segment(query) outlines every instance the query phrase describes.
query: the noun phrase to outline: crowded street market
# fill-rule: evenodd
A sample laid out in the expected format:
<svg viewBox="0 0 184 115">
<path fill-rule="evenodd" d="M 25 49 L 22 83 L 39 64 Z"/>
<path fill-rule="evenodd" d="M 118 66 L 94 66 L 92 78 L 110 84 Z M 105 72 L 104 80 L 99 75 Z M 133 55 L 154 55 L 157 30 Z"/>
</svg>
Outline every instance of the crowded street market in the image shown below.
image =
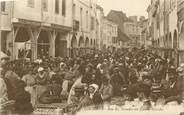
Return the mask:
<svg viewBox="0 0 184 115">
<path fill-rule="evenodd" d="M 99 115 L 120 115 L 184 115 L 184 0 L 0 0 L 0 115 Z"/>
<path fill-rule="evenodd" d="M 91 108 L 92 109 L 103 109 L 105 105 L 117 105 L 126 108 L 137 108 L 140 110 L 150 110 L 157 107 L 163 107 L 169 105 L 178 106 L 183 105 L 184 97 L 183 81 L 184 71 L 184 64 L 182 64 L 178 67 L 174 66 L 172 60 L 168 59 L 164 59 L 148 50 L 144 49 L 133 48 L 132 50 L 123 49 L 113 53 L 108 52 L 88 54 L 81 56 L 77 56 L 74 58 L 49 58 L 38 59 L 33 62 L 25 60 L 21 60 L 9 61 L 9 57 L 5 55 L 1 58 L 0 99 L 1 109 L 5 112 L 9 112 L 19 114 L 32 114 L 41 112 L 45 106 L 45 113 L 53 112 L 60 108 L 63 113 L 75 112 Z M 50 109 L 55 107 L 56 110 Z"/>
</svg>

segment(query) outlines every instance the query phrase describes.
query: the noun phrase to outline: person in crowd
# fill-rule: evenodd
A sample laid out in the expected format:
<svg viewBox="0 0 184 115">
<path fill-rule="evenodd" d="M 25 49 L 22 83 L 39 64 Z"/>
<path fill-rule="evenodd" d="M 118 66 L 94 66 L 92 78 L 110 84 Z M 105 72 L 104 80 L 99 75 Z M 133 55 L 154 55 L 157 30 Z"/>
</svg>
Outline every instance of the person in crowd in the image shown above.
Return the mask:
<svg viewBox="0 0 184 115">
<path fill-rule="evenodd" d="M 31 98 L 30 94 L 26 91 L 25 90 L 26 84 L 23 82 L 25 81 L 19 80 L 17 87 L 17 92 L 15 96 L 15 103 L 14 107 L 15 107 L 14 113 L 17 114 L 31 114 L 33 112 L 33 108 L 31 102 Z"/>
<path fill-rule="evenodd" d="M 111 78 L 111 83 L 113 87 L 113 92 L 114 94 L 112 95 L 117 96 L 121 96 L 121 88 L 125 82 L 125 81 L 124 77 L 123 79 L 119 71 L 119 69 L 120 68 L 116 67 L 115 66 L 114 71 Z"/>
<path fill-rule="evenodd" d="M 152 50 L 148 50 L 143 48 L 132 48 L 132 50 L 126 50 L 122 49 L 115 52 L 110 52 L 108 51 L 104 52 L 80 55 L 81 56 L 70 58 L 59 58 L 47 57 L 41 58 L 34 62 L 35 63 L 28 62 L 22 59 L 20 60 L 15 60 L 7 63 L 4 60 L 6 66 L 3 67 L 2 75 L 0 79 L 2 92 L 1 90 L 2 99 L 9 100 L 15 99 L 15 96 L 18 92 L 18 84 L 21 78 L 26 84 L 25 88 L 31 95 L 31 104 L 35 105 L 32 101 L 32 88 L 35 87 L 36 100 L 49 101 L 49 103 L 60 102 L 57 98 L 67 98 L 67 104 L 77 103 L 82 106 L 88 105 L 97 105 L 108 102 L 108 103 L 115 98 L 124 98 L 123 101 L 134 103 L 138 102 L 142 103 L 143 109 L 150 109 L 150 103 L 154 103 L 151 105 L 165 105 L 171 102 L 175 102 L 179 103 L 183 102 L 182 96 L 184 91 L 183 86 L 183 66 L 184 64 L 179 67 L 176 71 L 173 61 L 172 62 L 161 57 L 155 53 L 152 53 Z M 33 69 L 29 70 L 30 66 Z M 126 86 L 127 91 L 124 91 Z"/>
<path fill-rule="evenodd" d="M 113 95 L 113 88 L 111 84 L 110 85 L 110 80 L 106 77 L 105 76 L 102 82 L 101 89 L 100 87 L 99 92 L 101 95 L 103 102 L 110 102 Z"/>
<path fill-rule="evenodd" d="M 151 103 L 149 98 L 151 91 L 151 89 L 149 85 L 145 84 L 140 84 L 138 89 L 137 92 L 138 97 L 139 101 L 143 104 L 139 104 L 141 105 L 141 109 L 144 110 L 149 110 L 151 107 Z"/>
<path fill-rule="evenodd" d="M 89 96 L 92 100 L 94 105 L 99 105 L 103 103 L 103 100 L 99 92 L 99 86 L 96 84 L 93 84 L 89 85 L 88 91 L 89 95 Z"/>
<path fill-rule="evenodd" d="M 71 68 L 67 67 L 66 67 L 63 80 L 62 87 L 62 92 L 61 93 L 62 97 L 67 99 L 69 93 L 69 89 L 71 88 L 73 84 L 73 80 L 75 75 L 73 73 Z"/>
<path fill-rule="evenodd" d="M 179 80 L 178 74 L 177 76 L 176 70 L 175 68 L 171 68 L 168 70 L 169 86 L 168 88 L 164 90 L 164 94 L 166 99 L 166 103 L 174 102 L 179 104 L 180 102 L 180 98 L 182 89 L 181 85 L 182 85 L 181 81 L 182 82 L 180 78 Z"/>
<path fill-rule="evenodd" d="M 54 76 L 53 77 L 51 80 L 51 84 L 48 85 L 46 90 L 43 92 L 39 100 L 41 102 L 39 103 L 45 104 L 60 103 L 62 102 L 62 100 L 60 96 L 61 91 L 61 87 L 58 77 Z"/>
<path fill-rule="evenodd" d="M 32 68 L 28 68 L 27 70 L 27 74 L 22 77 L 22 79 L 26 84 L 25 90 L 30 93 L 31 97 L 31 102 L 34 107 L 36 103 L 36 85 L 35 87 L 36 83 L 36 77 L 34 73 L 33 74 L 33 69 Z"/>
<path fill-rule="evenodd" d="M 2 79 L 3 76 L 1 72 L 4 71 L 1 69 L 3 68 L 0 68 L 0 72 L 1 74 L 0 77 L 0 105 L 8 101 L 8 96 L 7 87 L 5 82 L 3 78 Z"/>
<path fill-rule="evenodd" d="M 86 107 L 92 105 L 93 105 L 93 101 L 92 100 L 89 96 L 85 94 L 85 87 L 80 85 L 76 86 L 75 87 L 75 95 L 72 95 L 71 100 L 72 100 L 72 104 L 79 106 L 77 108 L 78 110 L 82 108 L 82 107 Z"/>
<path fill-rule="evenodd" d="M 48 81 L 46 80 L 48 80 L 47 75 L 46 75 L 43 67 L 39 67 L 38 70 L 38 72 L 36 76 L 36 91 L 37 95 L 36 93 L 37 97 L 37 100 L 39 100 L 39 99 L 43 93 L 47 90 L 47 87 L 46 86 Z"/>
</svg>

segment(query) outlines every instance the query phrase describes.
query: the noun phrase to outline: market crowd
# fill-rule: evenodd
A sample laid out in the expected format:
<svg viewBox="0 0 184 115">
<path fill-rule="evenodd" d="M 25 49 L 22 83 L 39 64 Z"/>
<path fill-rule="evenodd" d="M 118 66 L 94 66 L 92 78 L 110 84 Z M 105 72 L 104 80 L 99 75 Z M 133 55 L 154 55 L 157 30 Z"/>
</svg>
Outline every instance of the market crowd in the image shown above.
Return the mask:
<svg viewBox="0 0 184 115">
<path fill-rule="evenodd" d="M 71 58 L 70 57 L 64 58 L 59 58 L 45 57 L 41 59 L 38 59 L 33 62 L 22 60 L 9 61 L 7 57 L 1 58 L 1 65 L 0 72 L 1 70 L 0 85 L 0 102 L 1 108 L 6 108 L 10 104 L 13 112 L 22 114 L 26 113 L 30 113 L 40 104 L 65 103 L 68 105 L 75 105 L 77 111 L 84 107 L 91 106 L 99 106 L 105 104 L 112 104 L 114 99 L 119 98 L 122 99 L 117 101 L 123 105 L 130 105 L 130 103 L 139 102 L 140 109 L 147 110 L 154 106 L 163 106 L 169 104 L 182 104 L 184 100 L 184 64 L 181 64 L 179 67 L 175 66 L 174 60 L 167 57 L 163 58 L 149 50 L 134 48 L 130 50 L 125 49 L 110 53 L 109 52 L 88 54 Z"/>
</svg>

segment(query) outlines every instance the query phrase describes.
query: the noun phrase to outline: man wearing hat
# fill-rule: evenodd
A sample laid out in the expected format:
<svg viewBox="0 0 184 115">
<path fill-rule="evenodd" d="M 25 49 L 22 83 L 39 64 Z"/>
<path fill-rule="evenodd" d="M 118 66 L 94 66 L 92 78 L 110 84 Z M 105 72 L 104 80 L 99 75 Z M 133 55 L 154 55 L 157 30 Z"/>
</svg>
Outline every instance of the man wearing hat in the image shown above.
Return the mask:
<svg viewBox="0 0 184 115">
<path fill-rule="evenodd" d="M 181 91 L 182 89 L 181 98 L 182 102 L 184 103 L 184 63 L 182 63 L 178 69 L 177 67 L 177 72 L 179 76 L 179 80 L 177 81 L 181 81 Z"/>
<path fill-rule="evenodd" d="M 175 102 L 180 103 L 181 101 L 182 88 L 183 82 L 182 84 L 182 79 L 181 75 L 178 76 L 176 72 L 176 69 L 172 68 L 171 67 L 168 71 L 169 82 L 169 86 L 164 92 L 164 93 L 166 99 L 166 103 Z M 178 73 L 180 74 L 179 70 Z"/>
<path fill-rule="evenodd" d="M 114 90 L 113 94 L 114 92 L 114 96 L 120 96 L 121 95 L 121 91 L 120 90 L 122 86 L 123 84 L 124 86 L 125 80 L 121 75 L 118 67 L 115 67 L 113 71 L 113 73 L 111 79 L 111 83 L 113 87 L 113 92 Z"/>
</svg>

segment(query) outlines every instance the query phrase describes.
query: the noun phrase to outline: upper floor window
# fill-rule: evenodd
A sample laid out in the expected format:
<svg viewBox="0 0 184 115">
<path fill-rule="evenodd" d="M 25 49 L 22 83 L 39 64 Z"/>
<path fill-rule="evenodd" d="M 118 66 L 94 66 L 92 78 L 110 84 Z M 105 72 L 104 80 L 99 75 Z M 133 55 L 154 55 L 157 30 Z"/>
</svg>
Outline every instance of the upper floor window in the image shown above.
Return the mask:
<svg viewBox="0 0 184 115">
<path fill-rule="evenodd" d="M 33 8 L 34 6 L 34 0 L 28 0 L 28 7 L 29 7 Z"/>
<path fill-rule="evenodd" d="M 86 11 L 86 28 L 88 28 L 88 11 Z"/>
<path fill-rule="evenodd" d="M 91 30 L 94 30 L 95 26 L 94 28 L 95 24 L 94 21 L 95 21 L 94 17 L 91 17 Z"/>
<path fill-rule="evenodd" d="M 76 6 L 77 5 L 73 4 L 73 9 L 72 7 L 73 12 L 73 16 L 75 19 L 76 11 Z"/>
<path fill-rule="evenodd" d="M 5 12 L 6 8 L 6 3 L 7 2 L 3 1 L 1 3 L 1 11 L 4 12 Z"/>
<path fill-rule="evenodd" d="M 42 0 L 42 7 L 43 11 L 48 11 L 48 0 Z"/>
<path fill-rule="evenodd" d="M 62 0 L 62 16 L 65 16 L 66 14 L 66 0 Z"/>
<path fill-rule="evenodd" d="M 59 0 L 55 0 L 55 13 L 58 14 L 59 14 Z"/>
<path fill-rule="evenodd" d="M 80 8 L 80 23 L 82 28 L 82 24 L 83 20 L 82 21 L 83 15 L 83 10 L 84 9 Z"/>
</svg>

